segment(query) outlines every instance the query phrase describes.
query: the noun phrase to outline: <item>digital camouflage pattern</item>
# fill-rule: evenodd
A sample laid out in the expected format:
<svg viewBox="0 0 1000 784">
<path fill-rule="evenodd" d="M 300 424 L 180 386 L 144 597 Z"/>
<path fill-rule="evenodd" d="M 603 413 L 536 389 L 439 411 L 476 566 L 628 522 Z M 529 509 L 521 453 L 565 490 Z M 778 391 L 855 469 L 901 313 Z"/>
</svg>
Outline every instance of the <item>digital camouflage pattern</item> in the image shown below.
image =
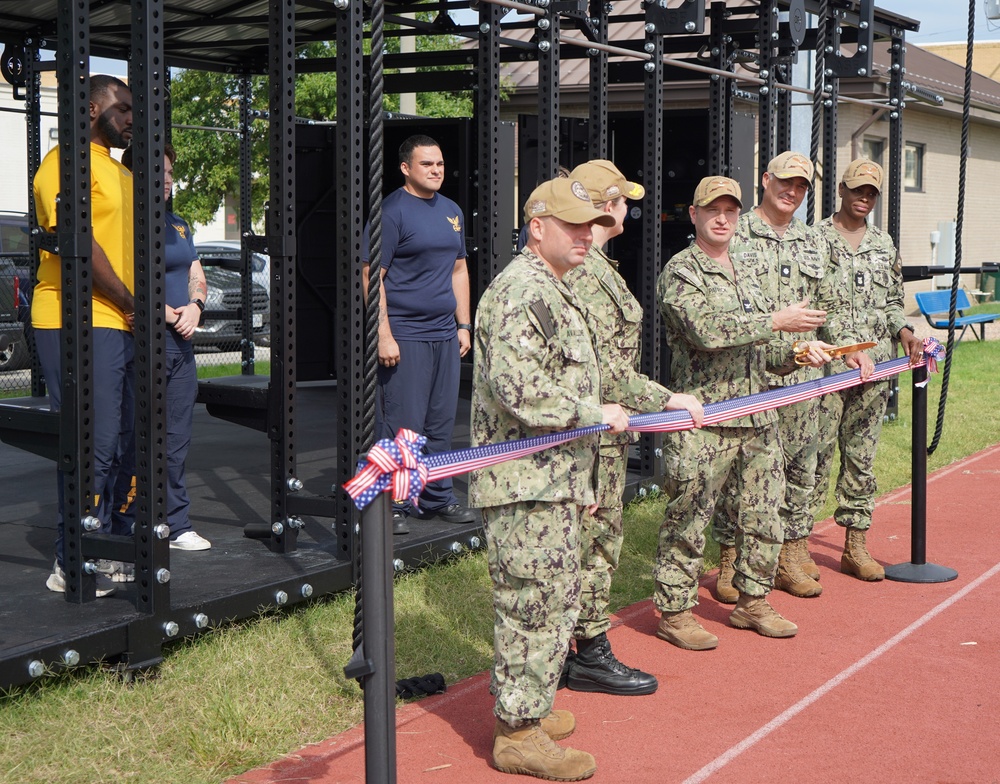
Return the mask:
<svg viewBox="0 0 1000 784">
<path fill-rule="evenodd" d="M 704 529 L 710 521 L 721 489 L 730 477 L 742 501 L 739 516 L 735 587 L 752 596 L 765 596 L 772 588 L 782 537 L 777 511 L 785 490 L 774 410 L 726 421 L 725 425 L 664 435 L 665 483 L 669 499 L 660 532 L 654 576 L 655 586 L 654 603 L 661 612 L 683 611 L 697 604 L 697 582 L 703 568 Z M 711 403 L 766 390 L 766 371 L 788 373 L 794 369 L 793 353 L 786 341 L 772 339 L 771 314 L 753 275 L 738 256 L 731 256 L 735 277 L 694 245 L 670 259 L 657 281 L 657 296 L 661 306 L 668 343 L 672 349 L 671 386 L 676 392 L 686 392 Z"/>
<path fill-rule="evenodd" d="M 601 401 L 618 403 L 631 413 L 664 410 L 671 393 L 640 372 L 641 350 L 642 308 L 617 270 L 617 262 L 610 259 L 596 245 L 591 248 L 583 265 L 569 271 L 562 279 L 573 292 L 584 311 L 594 336 L 601 368 Z M 619 434 L 602 433 L 599 460 L 598 510 L 593 514 L 584 510 L 581 537 L 581 612 L 572 636 L 582 639 L 591 639 L 611 628 L 608 614 L 612 576 L 618 564 L 622 543 L 622 501 L 627 475 L 627 450 L 636 435 L 627 432 Z"/>
<path fill-rule="evenodd" d="M 572 291 L 587 318 L 587 322 L 594 336 L 601 368 L 601 400 L 606 403 L 617 403 L 631 413 L 662 411 L 670 399 L 670 391 L 640 372 L 643 309 L 617 270 L 617 262 L 610 259 L 596 246 L 592 246 L 583 265 L 567 272 L 562 280 Z M 601 442 L 625 444 L 635 441 L 635 434 L 627 432 L 619 434 L 602 433 Z"/>
<path fill-rule="evenodd" d="M 811 306 L 815 308 L 821 283 L 825 277 L 828 259 L 827 242 L 823 236 L 797 218 L 793 218 L 783 235 L 779 234 L 757 214 L 756 210 L 751 210 L 740 217 L 735 235 L 730 246 L 730 258 L 736 256 L 747 271 L 757 280 L 767 312 L 771 313 L 808 299 Z M 820 377 L 823 371 L 805 366 L 793 376 L 768 373 L 765 378 L 769 387 L 798 383 L 806 379 Z M 799 340 L 814 340 L 817 336 L 811 332 L 794 334 L 778 333 L 774 340 L 783 340 L 789 348 Z"/>
<path fill-rule="evenodd" d="M 593 435 L 472 473 L 470 484 L 470 505 L 482 507 L 495 609 L 493 685 L 496 717 L 515 727 L 549 713 L 579 609 L 580 530 L 583 507 L 595 501 L 598 437 Z M 494 279 L 480 301 L 476 315 L 472 410 L 472 444 L 481 445 L 600 423 L 603 417 L 600 401 L 600 368 L 585 317 L 572 293 L 537 256 L 526 249 Z"/>
<path fill-rule="evenodd" d="M 856 252 L 835 227 L 830 217 L 816 227 L 828 243 L 830 254 L 829 270 L 821 288 L 821 306 L 828 310 L 827 320 L 818 333 L 820 338 L 836 346 L 876 340 L 877 346 L 865 352 L 875 363 L 894 357 L 893 340 L 907 324 L 903 309 L 904 294 L 901 267 L 898 253 L 889 235 L 873 226 L 869 226 Z M 820 404 L 819 448 L 813 513 L 818 514 L 825 503 L 832 467 L 835 442 L 839 442 L 842 457 L 836 488 L 835 520 L 841 526 L 865 529 L 870 528 L 877 486 L 874 471 L 875 454 L 893 381 L 882 381 L 862 385 L 823 397 Z M 846 369 L 841 359 L 829 365 L 831 374 Z"/>
<path fill-rule="evenodd" d="M 758 280 L 767 309 L 772 312 L 806 300 L 816 308 L 821 283 L 826 273 L 828 248 L 825 238 L 797 218 L 793 219 L 783 234 L 779 235 L 754 209 L 740 217 L 729 255 L 738 256 L 743 265 Z M 789 540 L 809 537 L 813 527 L 813 496 L 816 472 L 818 425 L 818 401 L 810 400 L 777 409 L 778 431 L 785 463 L 786 493 L 779 510 L 784 538 Z M 735 543 L 735 521 L 740 499 L 728 485 L 723 491 L 713 522 L 713 538 L 723 546 Z M 796 373 L 784 376 L 768 373 L 766 379 L 770 387 L 782 386 L 820 377 L 822 370 L 802 366 Z M 796 341 L 817 339 L 812 332 L 795 334 L 780 333 L 790 349 Z"/>
<path fill-rule="evenodd" d="M 731 482 L 741 499 L 734 541 L 737 551 L 733 584 L 740 592 L 754 596 L 766 596 L 772 588 L 783 537 L 777 510 L 784 493 L 782 459 L 775 425 L 758 427 L 714 427 L 664 434 L 665 490 L 669 499 L 660 531 L 654 573 L 654 604 L 660 612 L 679 612 L 698 604 L 698 581 L 703 571 L 704 533 L 724 484 Z"/>
<path fill-rule="evenodd" d="M 583 314 L 572 292 L 549 271 L 542 260 L 526 249 L 498 275 L 483 294 L 476 315 L 471 444 L 477 446 L 601 423 L 600 372 L 596 352 Z M 470 483 L 470 505 L 488 507 L 522 500 L 565 501 L 583 505 L 594 503 L 596 482 L 595 463 L 599 437 L 594 434 L 536 454 L 472 472 Z"/>
<path fill-rule="evenodd" d="M 487 542 L 487 558 L 492 581 L 495 617 L 494 636 L 495 661 L 491 679 L 491 689 L 495 697 L 494 714 L 512 727 L 542 718 L 551 711 L 558 682 L 568 650 L 571 633 L 580 609 L 579 534 L 581 506 L 568 503 L 538 503 L 530 501 L 482 509 Z"/>
</svg>

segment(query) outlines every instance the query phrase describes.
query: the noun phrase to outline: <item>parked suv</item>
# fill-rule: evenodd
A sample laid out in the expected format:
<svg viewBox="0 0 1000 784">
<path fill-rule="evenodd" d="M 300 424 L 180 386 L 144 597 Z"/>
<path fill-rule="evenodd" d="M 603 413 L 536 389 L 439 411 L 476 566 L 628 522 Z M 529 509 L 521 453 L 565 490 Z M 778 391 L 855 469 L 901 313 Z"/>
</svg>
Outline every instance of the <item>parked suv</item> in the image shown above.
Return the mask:
<svg viewBox="0 0 1000 784">
<path fill-rule="evenodd" d="M 207 243 L 195 245 L 206 276 L 208 288 L 206 311 L 230 310 L 235 311 L 241 306 L 242 300 L 240 264 L 240 253 L 237 245 L 235 253 L 232 249 L 220 248 L 214 244 Z M 192 339 L 194 347 L 217 348 L 228 351 L 237 350 L 243 337 L 240 320 L 205 318 L 202 325 L 197 329 Z M 270 301 L 268 290 L 258 282 L 258 274 L 254 273 L 252 288 L 252 340 L 257 345 L 268 345 L 270 336 L 269 323 L 269 311 Z"/>
</svg>

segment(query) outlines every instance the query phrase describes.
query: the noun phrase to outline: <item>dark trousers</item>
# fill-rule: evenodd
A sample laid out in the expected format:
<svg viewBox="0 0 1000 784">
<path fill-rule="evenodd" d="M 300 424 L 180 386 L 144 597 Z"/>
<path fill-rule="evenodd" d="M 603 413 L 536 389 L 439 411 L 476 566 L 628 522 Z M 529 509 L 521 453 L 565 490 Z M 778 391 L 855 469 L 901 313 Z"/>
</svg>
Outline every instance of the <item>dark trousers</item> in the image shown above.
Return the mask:
<svg viewBox="0 0 1000 784">
<path fill-rule="evenodd" d="M 134 338 L 130 332 L 105 328 L 94 328 L 93 333 L 92 375 L 93 381 L 93 442 L 92 463 L 93 489 L 95 496 L 94 513 L 102 522 L 101 531 L 119 533 L 111 528 L 111 508 L 116 477 L 115 470 L 122 460 L 121 445 L 133 440 L 134 418 Z M 35 329 L 34 333 L 39 360 L 48 391 L 51 411 L 59 411 L 62 403 L 60 329 Z M 64 473 L 57 470 L 57 532 L 55 555 L 60 567 L 64 567 L 64 512 L 65 508 Z"/>
<path fill-rule="evenodd" d="M 458 341 L 456 337 L 445 341 L 398 341 L 401 362 L 390 368 L 379 366 L 376 419 L 376 439 L 393 439 L 400 428 L 408 428 L 428 438 L 424 451 L 428 454 L 450 451 L 456 413 L 460 379 L 460 358 Z M 450 477 L 427 484 L 420 498 L 420 511 L 430 513 L 457 502 Z M 396 507 L 407 510 L 410 504 L 404 503 Z"/>
<path fill-rule="evenodd" d="M 167 352 L 165 361 L 166 385 L 166 455 L 167 465 L 166 510 L 171 540 L 192 529 L 189 514 L 190 501 L 186 487 L 185 463 L 191 442 L 193 426 L 193 413 L 198 391 L 197 368 L 193 353 Z M 135 520 L 135 478 L 134 465 L 135 443 L 134 432 L 131 444 L 123 445 L 122 454 L 131 461 L 123 464 L 117 472 L 114 494 L 113 524 L 116 530 L 130 531 Z"/>
</svg>

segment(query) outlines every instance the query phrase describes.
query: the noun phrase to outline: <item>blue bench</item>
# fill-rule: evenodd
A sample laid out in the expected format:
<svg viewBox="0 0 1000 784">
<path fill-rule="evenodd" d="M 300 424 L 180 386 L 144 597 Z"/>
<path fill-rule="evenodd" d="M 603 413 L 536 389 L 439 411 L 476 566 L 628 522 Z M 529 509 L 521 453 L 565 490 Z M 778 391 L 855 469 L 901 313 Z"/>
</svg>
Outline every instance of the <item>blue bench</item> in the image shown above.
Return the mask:
<svg viewBox="0 0 1000 784">
<path fill-rule="evenodd" d="M 951 294 L 950 290 L 939 290 L 930 292 L 919 292 L 915 294 L 918 307 L 931 327 L 937 329 L 947 329 Z M 966 316 L 963 312 L 971 306 L 967 293 L 961 289 L 957 291 L 955 325 L 963 329 L 958 338 L 959 343 L 969 326 L 973 326 L 972 334 L 981 340 L 985 340 L 985 324 L 994 322 L 1000 314 L 992 313 L 975 314 Z M 974 328 L 976 324 L 980 325 L 980 334 L 977 336 Z"/>
</svg>

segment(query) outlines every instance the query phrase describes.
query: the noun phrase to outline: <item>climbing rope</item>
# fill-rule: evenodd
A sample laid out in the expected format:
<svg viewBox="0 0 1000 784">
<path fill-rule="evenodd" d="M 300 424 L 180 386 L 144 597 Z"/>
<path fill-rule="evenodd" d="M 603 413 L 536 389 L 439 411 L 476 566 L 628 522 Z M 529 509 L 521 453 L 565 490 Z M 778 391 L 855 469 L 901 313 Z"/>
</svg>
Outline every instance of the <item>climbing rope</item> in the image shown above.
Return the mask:
<svg viewBox="0 0 1000 784">
<path fill-rule="evenodd" d="M 371 7 L 370 39 L 371 43 L 369 101 L 369 248 L 368 287 L 366 303 L 363 414 L 363 442 L 367 450 L 374 442 L 374 415 L 376 399 L 382 243 L 382 201 L 384 140 L 383 133 L 383 103 L 384 91 L 383 48 L 384 0 L 373 0 Z M 355 604 L 352 646 L 356 653 L 363 645 L 364 599 L 361 580 L 362 566 L 363 526 L 356 528 L 354 553 Z"/>
<path fill-rule="evenodd" d="M 950 373 L 955 342 L 955 326 L 957 306 L 957 293 L 960 281 L 960 273 L 962 262 L 963 230 L 971 100 L 976 0 L 969 0 L 966 66 L 965 64 L 958 203 L 957 207 L 955 255 L 950 294 L 947 346 L 934 436 L 928 448 L 928 454 L 933 454 L 939 443 L 943 430 Z"/>
<path fill-rule="evenodd" d="M 815 163 L 819 158 L 821 131 L 825 94 L 826 30 L 829 0 L 821 0 L 817 23 L 817 43 L 815 53 L 815 65 L 814 70 L 810 157 Z M 813 187 L 807 192 L 807 225 L 813 225 L 815 220 L 815 210 L 816 190 L 815 186 L 816 168 L 814 166 Z M 824 171 L 826 168 L 826 161 L 824 161 Z"/>
</svg>

